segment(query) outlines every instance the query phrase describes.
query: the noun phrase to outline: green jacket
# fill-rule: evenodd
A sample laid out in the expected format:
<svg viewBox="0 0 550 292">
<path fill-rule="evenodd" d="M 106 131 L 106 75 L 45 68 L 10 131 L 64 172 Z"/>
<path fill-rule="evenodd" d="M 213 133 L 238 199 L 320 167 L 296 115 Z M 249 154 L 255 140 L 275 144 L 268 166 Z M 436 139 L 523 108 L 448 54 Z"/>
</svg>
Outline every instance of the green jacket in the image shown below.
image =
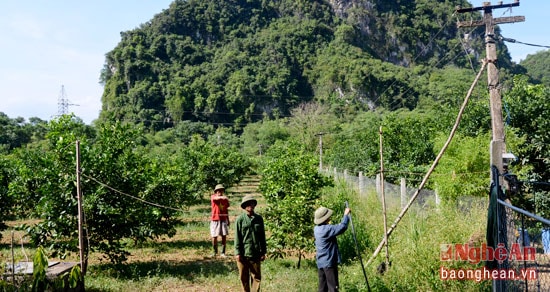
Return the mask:
<svg viewBox="0 0 550 292">
<path fill-rule="evenodd" d="M 266 254 L 266 242 L 264 222 L 262 217 L 256 213 L 250 218 L 246 213 L 242 213 L 235 221 L 235 255 L 239 255 L 255 259 L 258 259 Z"/>
</svg>

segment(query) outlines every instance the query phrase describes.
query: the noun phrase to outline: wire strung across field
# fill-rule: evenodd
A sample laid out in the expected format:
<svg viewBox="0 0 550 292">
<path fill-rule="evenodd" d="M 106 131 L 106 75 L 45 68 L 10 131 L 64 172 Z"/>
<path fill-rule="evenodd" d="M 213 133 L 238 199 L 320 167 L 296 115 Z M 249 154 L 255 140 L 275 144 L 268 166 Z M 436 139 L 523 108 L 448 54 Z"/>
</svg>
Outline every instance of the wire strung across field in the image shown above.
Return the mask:
<svg viewBox="0 0 550 292">
<path fill-rule="evenodd" d="M 81 171 L 80 173 L 82 176 L 91 180 L 106 188 L 130 198 L 141 202 L 145 204 L 160 208 L 168 209 L 180 212 L 190 212 L 190 211 L 179 208 L 172 207 L 148 201 L 138 197 L 128 194 L 106 184 L 91 176 L 84 174 Z M 209 216 L 203 216 L 199 217 L 186 217 L 186 221 L 199 221 L 201 222 L 206 221 L 210 221 Z"/>
<path fill-rule="evenodd" d="M 114 188 L 90 176 L 81 173 L 81 175 L 105 187 L 113 191 L 133 199 L 149 205 L 161 208 L 173 210 L 175 211 L 186 212 L 186 211 L 180 208 L 176 208 L 159 204 L 151 202 L 148 201 L 132 195 L 125 193 Z"/>
</svg>

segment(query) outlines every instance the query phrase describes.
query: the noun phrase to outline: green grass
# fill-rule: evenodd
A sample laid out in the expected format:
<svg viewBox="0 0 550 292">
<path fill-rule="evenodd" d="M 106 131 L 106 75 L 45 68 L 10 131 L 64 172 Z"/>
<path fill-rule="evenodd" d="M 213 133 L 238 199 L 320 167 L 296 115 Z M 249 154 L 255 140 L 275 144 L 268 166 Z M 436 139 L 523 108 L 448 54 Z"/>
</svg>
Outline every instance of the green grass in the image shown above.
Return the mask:
<svg viewBox="0 0 550 292">
<path fill-rule="evenodd" d="M 183 223 L 177 227 L 177 234 L 172 238 L 162 238 L 129 248 L 131 255 L 127 264 L 117 266 L 105 261 L 100 254 L 92 254 L 85 281 L 87 291 L 240 291 L 237 267 L 233 257 L 233 238 L 231 229 L 228 244 L 228 258 L 210 258 L 211 248 L 208 225 L 209 207 L 195 206 L 183 215 Z M 473 234 L 485 232 L 486 204 L 472 204 L 466 207 L 448 206 L 417 206 L 405 215 L 389 239 L 389 258 L 392 263 L 384 275 L 378 274 L 375 267 L 385 259 L 384 249 L 365 270 L 372 291 L 488 291 L 490 283 L 469 281 L 442 281 L 439 277 L 439 268 L 446 265 L 439 260 L 440 243 L 465 243 Z M 348 200 L 352 209 L 352 217 L 358 241 L 363 251 L 361 257 L 365 265 L 383 237 L 382 211 L 379 199 L 372 193 L 359 197 L 355 191 L 348 189 L 343 183 L 323 191 L 323 204 L 335 209 L 335 217 L 341 216 L 343 209 L 343 201 Z M 314 255 L 302 260 L 301 268 L 296 269 L 297 258 L 269 259 L 262 264 L 262 291 L 315 291 L 317 287 L 317 274 Z M 362 269 L 356 253 L 351 229 L 338 238 L 345 264 L 340 265 L 341 291 L 367 291 Z M 239 206 L 242 194 L 235 190 L 230 194 L 231 206 L 229 216 L 233 218 L 242 212 Z M 11 260 L 10 245 L 5 242 L 11 235 L 4 232 L 4 239 L 0 246 L 1 262 L 5 263 Z M 388 210 L 388 226 L 393 223 L 400 210 L 394 207 Z M 15 249 L 16 260 L 25 259 L 18 243 Z M 26 253 L 32 260 L 34 250 L 25 244 Z M 257 211 L 261 214 L 264 207 L 261 200 Z M 72 255 L 67 260 L 76 260 L 76 255 Z"/>
<path fill-rule="evenodd" d="M 439 268 L 447 264 L 440 261 L 440 244 L 451 243 L 467 243 L 470 237 L 481 234 L 484 239 L 487 207 L 483 197 L 478 199 L 475 203 L 457 206 L 443 205 L 436 207 L 430 202 L 423 206 L 413 205 L 397 225 L 389 239 L 389 258 L 391 265 L 383 275 L 379 274 L 376 267 L 385 260 L 385 248 L 365 269 L 369 283 L 373 291 L 489 291 L 490 282 L 477 283 L 469 280 L 458 280 L 442 281 L 439 276 Z M 337 218 L 341 218 L 344 201 L 348 200 L 352 211 L 352 217 L 357 239 L 363 248 L 362 258 L 365 265 L 383 238 L 384 231 L 382 211 L 382 204 L 375 193 L 369 193 L 360 197 L 355 191 L 348 189 L 344 183 L 338 183 L 334 189 L 327 190 L 324 196 L 324 204 L 334 208 Z M 346 264 L 341 266 L 340 279 L 342 291 L 367 291 L 365 281 L 359 260 L 356 256 L 352 233 L 348 230 L 338 242 L 343 255 L 347 255 Z M 387 208 L 387 227 L 391 226 L 401 211 L 398 207 Z M 475 268 L 476 266 L 460 263 L 453 263 L 453 267 Z"/>
</svg>

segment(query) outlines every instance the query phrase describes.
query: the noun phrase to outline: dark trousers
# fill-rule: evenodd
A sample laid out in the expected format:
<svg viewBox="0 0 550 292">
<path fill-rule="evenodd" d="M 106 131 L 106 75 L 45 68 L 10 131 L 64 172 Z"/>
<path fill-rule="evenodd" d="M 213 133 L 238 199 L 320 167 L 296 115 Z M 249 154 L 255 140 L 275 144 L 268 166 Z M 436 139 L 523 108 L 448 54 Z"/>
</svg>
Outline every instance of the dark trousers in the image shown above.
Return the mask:
<svg viewBox="0 0 550 292">
<path fill-rule="evenodd" d="M 319 288 L 318 289 L 319 292 L 335 292 L 339 291 L 338 268 L 336 267 L 331 267 L 327 268 L 324 268 L 318 269 Z"/>
</svg>

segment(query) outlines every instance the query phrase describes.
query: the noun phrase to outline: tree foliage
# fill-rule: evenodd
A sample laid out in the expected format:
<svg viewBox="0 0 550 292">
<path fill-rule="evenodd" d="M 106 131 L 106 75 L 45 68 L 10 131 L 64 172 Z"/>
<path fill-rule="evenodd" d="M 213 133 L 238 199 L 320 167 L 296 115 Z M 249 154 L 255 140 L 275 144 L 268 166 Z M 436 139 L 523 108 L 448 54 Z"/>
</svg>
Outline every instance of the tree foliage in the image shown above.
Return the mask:
<svg viewBox="0 0 550 292">
<path fill-rule="evenodd" d="M 0 156 L 0 220 L 0 232 L 6 229 L 8 227 L 4 222 L 9 219 L 13 218 L 14 213 L 11 207 L 13 206 L 13 201 L 12 197 L 8 193 L 9 185 L 14 176 L 13 165 L 11 165 L 12 161 L 4 157 Z M 2 237 L 2 233 L 0 233 L 0 240 Z"/>
<path fill-rule="evenodd" d="M 550 50 L 543 50 L 545 51 L 540 51 L 534 54 L 529 54 L 525 59 L 520 62 L 520 65 L 526 69 L 528 75 L 531 79 L 537 83 L 545 84 L 544 85 L 550 88 Z"/>
<path fill-rule="evenodd" d="M 217 184 L 221 183 L 227 185 L 232 185 L 240 181 L 248 171 L 250 164 L 247 158 L 242 154 L 235 147 L 206 141 L 196 135 L 189 146 L 183 148 L 170 158 L 162 159 L 167 163 L 175 166 L 181 168 L 180 179 L 185 179 L 182 186 L 189 193 L 197 195 L 203 195 L 205 191 L 209 191 Z M 173 162 L 168 161 L 173 159 Z"/>
<path fill-rule="evenodd" d="M 550 88 L 542 84 L 534 85 L 528 83 L 525 77 L 518 76 L 514 78 L 514 84 L 513 88 L 504 94 L 504 103 L 509 113 L 507 120 L 510 126 L 517 130 L 516 134 L 521 137 L 525 137 L 525 143 L 514 149 L 516 155 L 520 159 L 518 167 L 523 168 L 523 173 L 528 177 L 537 181 L 548 181 L 550 178 L 550 137 L 547 130 L 550 129 L 550 122 L 548 118 L 550 114 L 550 103 L 548 102 L 550 94 Z"/>
<path fill-rule="evenodd" d="M 28 226 L 27 229 L 34 243 L 52 248 L 58 252 L 63 253 L 67 250 L 74 250 L 78 239 L 76 232 L 77 220 L 76 216 L 77 206 L 75 179 L 75 140 L 85 141 L 91 137 L 90 128 L 83 124 L 82 121 L 71 116 L 62 116 L 48 123 L 48 132 L 45 143 L 31 147 L 18 149 L 15 154 L 17 158 L 16 175 L 10 183 L 9 192 L 15 202 L 16 210 L 18 214 L 44 219 L 33 226 Z"/>
<path fill-rule="evenodd" d="M 14 118 L 10 118 L 2 112 L 0 112 L 0 153 L 9 151 L 27 144 L 31 142 L 40 140 L 44 138 L 46 128 L 45 125 L 47 122 L 35 117 L 29 119 L 28 123 L 22 117 Z"/>
<path fill-rule="evenodd" d="M 334 145 L 327 145 L 326 160 L 329 164 L 342 169 L 346 169 L 354 173 L 361 171 L 367 176 L 373 177 L 380 171 L 380 128 L 382 128 L 383 151 L 384 167 L 387 173 L 385 178 L 391 181 L 397 181 L 400 177 L 407 176 L 413 181 L 418 180 L 418 176 L 434 158 L 434 142 L 435 134 L 446 128 L 444 120 L 440 120 L 433 112 L 411 111 L 403 110 L 392 112 L 368 112 L 358 115 L 354 121 L 344 126 L 342 131 L 336 134 Z"/>
<path fill-rule="evenodd" d="M 48 140 L 42 147 L 23 149 L 17 153 L 18 163 L 14 177 L 9 184 L 9 193 L 18 207 L 19 213 L 42 219 L 38 223 L 26 226 L 26 230 L 35 244 L 49 247 L 55 256 L 63 256 L 68 252 L 75 251 L 78 245 L 77 222 L 77 206 L 75 141 L 79 140 L 81 147 L 81 170 L 83 197 L 83 205 L 86 221 L 86 233 L 90 249 L 104 253 L 113 262 L 120 263 L 126 260 L 128 239 L 139 242 L 165 235 L 174 235 L 179 211 L 202 199 L 202 195 L 216 183 L 226 183 L 230 185 L 241 179 L 248 166 L 247 160 L 233 148 L 223 145 L 215 145 L 196 137 L 188 147 L 182 147 L 180 152 L 159 157 L 149 155 L 137 142 L 142 140 L 140 130 L 126 123 L 102 124 L 97 130 L 97 135 L 86 134 L 89 128 L 69 115 L 50 122 L 47 136 Z"/>
<path fill-rule="evenodd" d="M 317 159 L 306 151 L 295 142 L 278 142 L 270 148 L 266 155 L 265 162 L 262 166 L 260 189 L 266 200 L 267 208 L 265 216 L 266 226 L 272 232 L 267 244 L 272 255 L 276 257 L 282 257 L 286 254 L 293 252 L 298 253 L 299 257 L 297 266 L 299 267 L 301 258 L 305 252 L 310 252 L 313 247 L 311 243 L 313 235 L 313 215 L 317 202 L 320 197 L 320 189 L 331 184 L 330 180 L 319 173 L 317 166 Z"/>
<path fill-rule="evenodd" d="M 491 139 L 490 133 L 486 132 L 485 134 L 474 137 L 463 136 L 459 134 L 455 136 L 452 142 L 438 164 L 431 178 L 434 187 L 443 200 L 450 202 L 454 202 L 461 197 L 478 196 L 476 197 L 486 196 L 488 191 L 490 170 L 489 155 L 489 146 Z M 441 135 L 436 140 L 437 149 L 441 149 L 448 137 Z"/>
<path fill-rule="evenodd" d="M 269 148 L 277 141 L 284 141 L 289 139 L 290 135 L 290 130 L 285 126 L 286 120 L 282 119 L 277 119 L 275 120 L 265 120 L 255 123 L 248 124 L 243 130 L 241 137 L 243 144 L 243 152 L 248 155 L 253 156 L 260 156 L 268 151 Z"/>
</svg>

